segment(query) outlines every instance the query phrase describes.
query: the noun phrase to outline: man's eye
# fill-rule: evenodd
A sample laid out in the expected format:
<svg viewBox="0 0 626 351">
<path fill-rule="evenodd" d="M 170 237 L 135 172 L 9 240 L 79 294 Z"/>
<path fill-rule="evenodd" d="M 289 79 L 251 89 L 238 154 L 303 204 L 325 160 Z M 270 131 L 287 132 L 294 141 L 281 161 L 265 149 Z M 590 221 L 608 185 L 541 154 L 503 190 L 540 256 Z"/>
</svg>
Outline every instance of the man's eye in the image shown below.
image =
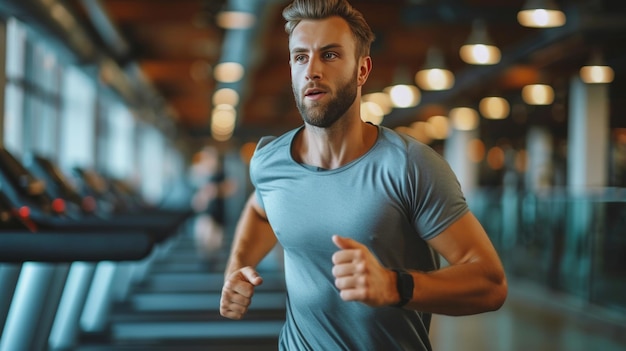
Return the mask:
<svg viewBox="0 0 626 351">
<path fill-rule="evenodd" d="M 338 56 L 336 54 L 331 52 L 326 52 L 328 53 L 324 53 L 323 57 L 326 59 L 332 59 Z"/>
<path fill-rule="evenodd" d="M 306 56 L 304 55 L 299 55 L 294 58 L 295 61 L 301 63 L 306 61 Z"/>
</svg>

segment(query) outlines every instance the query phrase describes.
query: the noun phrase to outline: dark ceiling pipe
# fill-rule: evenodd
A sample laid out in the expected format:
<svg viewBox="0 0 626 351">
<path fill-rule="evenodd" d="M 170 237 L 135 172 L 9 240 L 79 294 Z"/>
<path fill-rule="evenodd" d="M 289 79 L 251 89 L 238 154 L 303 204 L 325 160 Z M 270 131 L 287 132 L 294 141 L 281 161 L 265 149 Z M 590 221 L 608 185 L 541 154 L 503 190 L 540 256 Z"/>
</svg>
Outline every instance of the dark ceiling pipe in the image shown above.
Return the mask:
<svg viewBox="0 0 626 351">
<path fill-rule="evenodd" d="M 110 17 L 106 10 L 103 8 L 100 0 L 82 0 L 81 2 L 92 23 L 112 54 L 118 62 L 122 62 L 128 59 L 130 52 L 130 47 L 129 45 L 120 33 L 115 25 L 110 21 Z"/>
<path fill-rule="evenodd" d="M 91 39 L 71 11 L 63 3 L 56 1 L 28 0 L 15 1 L 5 0 L 0 0 L 0 12 L 6 16 L 12 16 L 25 23 L 27 23 L 38 32 L 50 38 L 63 56 L 72 62 L 80 64 L 85 64 L 97 62 L 99 58 L 99 54 Z"/>
</svg>

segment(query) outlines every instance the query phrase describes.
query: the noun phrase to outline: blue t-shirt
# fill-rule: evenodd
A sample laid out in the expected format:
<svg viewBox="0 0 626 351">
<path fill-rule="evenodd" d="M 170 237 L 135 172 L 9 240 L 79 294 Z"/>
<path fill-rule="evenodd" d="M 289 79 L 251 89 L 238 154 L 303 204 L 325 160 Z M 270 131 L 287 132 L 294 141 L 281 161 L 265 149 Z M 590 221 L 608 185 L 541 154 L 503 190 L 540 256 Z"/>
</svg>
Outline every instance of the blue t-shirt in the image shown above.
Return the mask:
<svg viewBox="0 0 626 351">
<path fill-rule="evenodd" d="M 333 234 L 349 237 L 367 246 L 376 256 L 383 266 L 429 271 L 436 267 L 434 258 L 425 240 L 432 239 L 469 210 L 458 181 L 445 160 L 431 148 L 406 135 L 397 133 L 385 127 L 378 127 L 378 137 L 374 146 L 363 156 L 337 169 L 319 170 L 296 162 L 292 157 L 291 148 L 294 137 L 302 127 L 275 138 L 265 138 L 260 141 L 251 162 L 250 173 L 260 206 L 266 211 L 268 219 L 284 251 L 285 278 L 287 289 L 287 319 L 280 338 L 280 350 L 431 350 L 428 335 L 430 320 L 429 314 L 392 307 L 371 307 L 359 302 L 347 302 L 342 300 L 334 283 L 331 257 L 338 249 L 331 240 Z"/>
</svg>

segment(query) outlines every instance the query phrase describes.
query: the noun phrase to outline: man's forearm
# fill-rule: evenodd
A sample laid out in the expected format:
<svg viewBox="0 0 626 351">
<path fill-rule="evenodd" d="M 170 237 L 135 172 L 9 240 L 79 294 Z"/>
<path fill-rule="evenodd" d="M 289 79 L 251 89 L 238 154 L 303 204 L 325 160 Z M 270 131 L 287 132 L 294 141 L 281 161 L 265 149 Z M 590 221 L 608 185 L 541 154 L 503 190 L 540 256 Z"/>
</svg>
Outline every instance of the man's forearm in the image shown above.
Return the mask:
<svg viewBox="0 0 626 351">
<path fill-rule="evenodd" d="M 243 267 L 248 266 L 255 267 L 271 250 L 275 245 L 277 240 L 273 231 L 266 218 L 260 215 L 254 206 L 254 199 L 252 196 L 244 208 L 236 229 L 230 255 L 226 269 L 225 274 L 227 276 L 234 271 Z"/>
<path fill-rule="evenodd" d="M 489 269 L 490 265 L 482 265 L 478 263 L 468 263 L 451 266 L 435 271 L 426 273 L 420 272 L 413 272 L 415 285 L 414 287 L 413 300 L 407 304 L 407 307 L 426 312 L 449 315 L 467 315 L 497 310 L 504 302 L 507 292 L 507 286 L 505 276 L 498 270 Z"/>
<path fill-rule="evenodd" d="M 435 237 L 429 240 L 429 244 L 449 263 L 448 267 L 426 273 L 422 272 L 412 272 L 414 280 L 413 298 L 407 307 L 426 312 L 450 315 L 467 315 L 490 311 L 497 309 L 503 304 L 507 294 L 507 286 L 505 273 L 497 253 L 483 228 L 471 212 L 468 212 Z"/>
</svg>

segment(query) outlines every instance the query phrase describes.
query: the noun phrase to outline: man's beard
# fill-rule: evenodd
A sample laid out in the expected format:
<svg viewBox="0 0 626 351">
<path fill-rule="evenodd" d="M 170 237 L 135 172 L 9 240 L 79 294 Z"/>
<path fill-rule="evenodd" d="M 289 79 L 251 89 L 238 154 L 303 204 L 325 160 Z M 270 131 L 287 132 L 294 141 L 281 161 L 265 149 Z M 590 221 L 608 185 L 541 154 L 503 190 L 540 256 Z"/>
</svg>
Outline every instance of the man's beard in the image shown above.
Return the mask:
<svg viewBox="0 0 626 351">
<path fill-rule="evenodd" d="M 322 128 L 327 128 L 331 126 L 345 114 L 355 100 L 357 91 L 357 80 L 355 74 L 342 85 L 338 86 L 336 97 L 325 104 L 321 102 L 312 102 L 309 106 L 305 105 L 302 94 L 299 94 L 295 87 L 292 86 L 296 100 L 297 107 L 304 121 L 310 125 Z"/>
</svg>

